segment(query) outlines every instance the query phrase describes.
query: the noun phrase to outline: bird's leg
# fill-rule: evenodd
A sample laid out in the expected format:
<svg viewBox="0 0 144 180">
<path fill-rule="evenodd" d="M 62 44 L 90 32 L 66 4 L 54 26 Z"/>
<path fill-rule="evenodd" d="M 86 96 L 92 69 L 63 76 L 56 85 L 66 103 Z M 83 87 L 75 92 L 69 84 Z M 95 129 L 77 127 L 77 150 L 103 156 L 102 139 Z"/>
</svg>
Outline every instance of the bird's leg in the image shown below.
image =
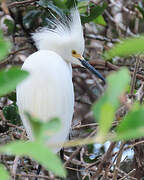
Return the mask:
<svg viewBox="0 0 144 180">
<path fill-rule="evenodd" d="M 63 147 L 60 151 L 60 157 L 63 162 L 64 160 L 64 149 Z"/>
<path fill-rule="evenodd" d="M 64 160 L 64 149 L 63 147 L 60 151 L 60 157 L 63 162 Z M 43 167 L 39 164 L 37 169 L 37 173 L 35 174 L 39 175 L 42 168 Z M 36 177 L 35 180 L 38 180 Z"/>
<path fill-rule="evenodd" d="M 39 175 L 42 168 L 43 167 L 39 164 L 37 169 L 37 173 L 35 174 Z M 35 178 L 35 180 L 38 180 L 38 178 Z"/>
</svg>

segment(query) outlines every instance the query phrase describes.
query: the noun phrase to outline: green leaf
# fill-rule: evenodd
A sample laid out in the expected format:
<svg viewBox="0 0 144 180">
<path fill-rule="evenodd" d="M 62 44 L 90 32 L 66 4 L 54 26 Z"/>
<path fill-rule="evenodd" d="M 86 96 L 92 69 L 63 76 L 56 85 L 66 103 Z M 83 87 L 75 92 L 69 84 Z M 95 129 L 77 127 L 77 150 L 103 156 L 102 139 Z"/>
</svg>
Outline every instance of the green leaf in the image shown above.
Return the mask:
<svg viewBox="0 0 144 180">
<path fill-rule="evenodd" d="M 49 149 L 41 143 L 33 142 L 27 142 L 17 141 L 19 142 L 15 142 L 2 146 L 1 145 L 0 152 L 2 153 L 6 153 L 21 156 L 28 156 L 32 158 L 38 162 L 39 164 L 43 165 L 46 169 L 51 171 L 57 175 L 61 177 L 65 177 L 66 176 L 66 172 L 59 158 Z"/>
<path fill-rule="evenodd" d="M 27 117 L 31 125 L 33 134 L 34 135 L 34 139 L 39 140 L 41 135 L 41 128 L 43 124 L 43 122 L 39 121 L 41 120 L 35 117 L 33 117 L 27 112 L 25 112 L 25 114 Z"/>
<path fill-rule="evenodd" d="M 76 6 L 77 4 L 77 0 L 67 0 L 65 4 L 66 4 L 67 8 L 69 9 Z"/>
<path fill-rule="evenodd" d="M 21 70 L 18 68 L 14 67 L 7 70 L 4 70 L 0 71 L 0 96 L 5 95 L 8 93 L 9 93 L 15 89 L 18 84 L 19 83 L 23 80 L 28 76 L 28 72 Z"/>
<path fill-rule="evenodd" d="M 99 16 L 95 19 L 93 21 L 94 23 L 105 26 L 107 25 L 105 20 L 104 19 L 102 15 Z"/>
<path fill-rule="evenodd" d="M 79 10 L 80 14 L 84 14 L 87 10 L 87 8 L 89 5 L 89 0 L 85 0 L 87 1 L 79 1 L 77 5 L 77 6 Z"/>
<path fill-rule="evenodd" d="M 4 165 L 0 164 L 0 178 L 3 180 L 9 180 L 10 178 L 9 174 Z"/>
<path fill-rule="evenodd" d="M 11 48 L 11 46 L 10 42 L 5 40 L 3 36 L 1 29 L 0 31 L 0 61 L 6 57 L 9 52 Z"/>
<path fill-rule="evenodd" d="M 57 133 L 62 127 L 61 126 L 61 122 L 59 118 L 52 118 L 51 120 L 43 124 L 41 131 L 42 131 L 44 137 L 50 137 Z"/>
<path fill-rule="evenodd" d="M 108 76 L 107 80 L 108 86 L 107 90 L 108 102 L 112 104 L 115 109 L 118 108 L 119 103 L 119 99 L 118 98 L 126 91 L 128 86 L 130 82 L 130 75 L 128 69 L 124 68 L 123 68 L 117 72 L 113 73 L 109 76 Z"/>
<path fill-rule="evenodd" d="M 130 81 L 130 77 L 129 72 L 126 68 L 122 68 L 120 71 L 110 74 L 107 78 L 107 84 L 108 88 L 107 88 L 103 97 L 98 100 L 96 104 L 93 105 L 93 111 L 95 119 L 99 120 L 100 119 L 100 115 L 102 108 L 104 105 L 105 104 L 111 104 L 114 110 L 116 110 L 118 108 L 119 104 L 119 98 L 126 90 Z"/>
<path fill-rule="evenodd" d="M 108 132 L 111 127 L 111 125 L 114 119 L 115 115 L 115 111 L 113 107 L 110 103 L 106 103 L 102 106 L 100 114 L 99 129 L 99 134 L 103 136 L 104 137 L 106 136 Z"/>
<path fill-rule="evenodd" d="M 12 101 L 15 103 L 16 103 L 16 92 L 14 91 L 10 93 L 7 97 Z"/>
<path fill-rule="evenodd" d="M 8 27 L 8 31 L 9 33 L 13 33 L 14 29 L 14 22 L 13 21 L 9 19 L 5 19 L 4 22 L 4 24 Z"/>
<path fill-rule="evenodd" d="M 28 113 L 25 113 L 29 120 L 31 125 L 34 136 L 36 140 L 43 142 L 47 141 L 49 138 L 50 137 L 57 133 L 60 129 L 61 127 L 61 123 L 60 119 L 56 118 L 52 118 L 52 119 L 46 122 L 42 122 L 40 119 L 33 117 Z"/>
<path fill-rule="evenodd" d="M 66 9 L 65 1 L 67 0 L 53 0 L 53 3 L 58 7 L 64 9 Z"/>
<path fill-rule="evenodd" d="M 128 140 L 133 138 L 137 138 L 144 137 L 144 106 L 141 106 L 137 104 L 135 104 L 130 112 L 126 115 L 124 119 L 122 120 L 121 121 L 119 125 L 116 129 L 116 137 L 113 139 L 117 141 L 122 140 Z"/>
<path fill-rule="evenodd" d="M 112 48 L 104 53 L 105 60 L 106 59 L 110 59 L 116 56 L 123 56 L 136 55 L 141 53 L 142 55 L 144 52 L 144 36 L 142 35 L 138 37 L 136 37 L 128 38 L 123 40 L 119 43 L 115 44 Z"/>
<path fill-rule="evenodd" d="M 16 105 L 14 104 L 9 104 L 11 105 L 4 106 L 3 111 L 3 113 L 5 117 L 9 122 L 14 124 L 17 125 L 21 125 L 21 121 L 20 117 L 18 113 L 18 109 Z"/>
<path fill-rule="evenodd" d="M 107 6 L 107 3 L 103 3 L 102 6 L 97 5 L 99 6 L 91 6 L 90 11 L 90 15 L 89 16 L 85 14 L 86 15 L 81 16 L 81 20 L 82 24 L 87 23 L 94 20 L 94 19 L 103 14 L 103 13 Z"/>
</svg>

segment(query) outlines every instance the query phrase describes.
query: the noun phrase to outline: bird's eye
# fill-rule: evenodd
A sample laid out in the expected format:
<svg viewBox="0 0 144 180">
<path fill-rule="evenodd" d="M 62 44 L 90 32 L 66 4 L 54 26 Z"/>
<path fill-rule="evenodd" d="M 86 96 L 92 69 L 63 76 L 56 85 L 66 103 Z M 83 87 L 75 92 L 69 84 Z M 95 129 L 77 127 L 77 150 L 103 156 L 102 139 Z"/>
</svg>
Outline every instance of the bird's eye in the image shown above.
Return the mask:
<svg viewBox="0 0 144 180">
<path fill-rule="evenodd" d="M 77 54 L 75 50 L 72 50 L 72 54 L 74 55 Z"/>
</svg>

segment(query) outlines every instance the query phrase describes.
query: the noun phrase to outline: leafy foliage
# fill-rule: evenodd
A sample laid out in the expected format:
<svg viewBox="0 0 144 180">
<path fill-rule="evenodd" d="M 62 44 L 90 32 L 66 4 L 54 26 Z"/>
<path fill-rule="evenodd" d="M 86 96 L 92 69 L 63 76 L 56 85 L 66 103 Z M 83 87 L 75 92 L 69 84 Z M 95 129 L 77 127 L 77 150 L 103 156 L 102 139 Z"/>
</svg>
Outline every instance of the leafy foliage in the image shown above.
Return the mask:
<svg viewBox="0 0 144 180">
<path fill-rule="evenodd" d="M 62 165 L 62 164 L 58 157 L 49 149 L 42 143 L 34 142 L 28 142 L 18 141 L 20 142 L 15 142 L 5 145 L 0 148 L 0 152 L 2 153 L 15 154 L 13 155 L 24 156 L 29 156 L 36 160 L 37 161 L 41 164 L 47 169 L 53 172 L 57 175 L 61 177 L 65 177 L 66 176 L 66 172 Z"/>
<path fill-rule="evenodd" d="M 14 22 L 13 21 L 9 19 L 5 19 L 4 24 L 8 27 L 8 31 L 9 33 L 13 33 L 14 29 Z"/>
<path fill-rule="evenodd" d="M 124 68 L 125 69 L 121 69 L 119 72 L 111 74 L 107 79 L 108 87 L 103 97 L 99 99 L 99 100 L 95 105 L 94 103 L 93 110 L 94 116 L 99 122 L 99 129 L 98 136 L 101 136 L 102 140 L 106 138 L 107 134 L 109 131 L 115 118 L 115 113 L 117 109 L 120 104 L 119 99 L 121 95 L 125 92 L 130 81 L 130 78 L 128 70 Z M 120 80 L 123 79 L 123 81 Z"/>
<path fill-rule="evenodd" d="M 101 108 L 102 108 L 104 104 L 111 104 L 111 106 L 114 110 L 114 111 L 118 108 L 119 104 L 119 100 L 118 98 L 124 93 L 127 88 L 130 81 L 130 78 L 128 70 L 124 68 L 125 69 L 121 69 L 119 72 L 111 74 L 107 79 L 108 87 L 103 97 L 99 99 L 99 101 L 95 104 L 94 104 L 93 108 L 94 116 L 96 119 L 100 119 Z M 120 80 L 123 79 L 123 81 Z"/>
<path fill-rule="evenodd" d="M 144 119 L 143 121 L 144 113 L 144 106 L 142 106 L 137 103 L 135 104 L 134 105 L 131 110 L 124 118 L 116 129 L 116 137 L 114 139 L 118 141 L 119 140 L 128 140 L 134 138 L 139 138 L 144 136 Z"/>
<path fill-rule="evenodd" d="M 0 71 L 0 96 L 5 95 L 15 89 L 18 84 L 19 83 L 23 80 L 28 76 L 28 72 L 27 72 L 23 70 L 18 69 L 20 68 L 13 67 L 7 70 L 4 70 Z"/>
<path fill-rule="evenodd" d="M 110 59 L 116 56 L 128 56 L 132 55 L 143 54 L 144 52 L 144 37 L 142 34 L 141 36 L 137 37 L 128 38 L 124 40 L 121 40 L 121 42 L 116 44 L 114 47 L 104 53 L 104 57 L 107 59 Z"/>
<path fill-rule="evenodd" d="M 11 46 L 10 42 L 5 40 L 3 36 L 2 31 L 0 31 L 0 61 L 4 58 L 5 58 L 9 51 L 10 51 L 11 47 Z"/>
<path fill-rule="evenodd" d="M 92 21 L 96 24 L 97 24 L 105 26 L 107 25 L 105 20 L 104 19 L 102 15 L 99 16 L 95 19 Z"/>
<path fill-rule="evenodd" d="M 5 167 L 3 166 L 5 165 L 0 164 L 0 175 L 2 180 L 9 180 L 10 178 L 8 173 Z"/>
<path fill-rule="evenodd" d="M 39 119 L 31 116 L 30 114 L 26 112 L 26 116 L 27 116 L 30 122 L 34 136 L 34 137 L 36 140 L 44 142 L 48 140 L 50 136 L 51 137 L 52 136 L 60 130 L 61 126 L 61 122 L 58 118 L 54 118 L 47 122 L 43 122 Z"/>
<path fill-rule="evenodd" d="M 59 0 L 48 1 L 46 0 L 40 0 L 36 2 L 38 6 L 37 8 L 27 10 L 27 11 L 23 18 L 23 23 L 26 29 L 32 30 L 36 28 L 40 25 L 41 26 L 51 25 L 50 21 L 47 20 L 49 19 L 53 19 L 54 17 L 59 19 L 60 21 L 64 15 L 65 14 L 69 14 L 70 9 L 77 6 L 79 9 L 81 13 L 81 19 L 82 23 L 87 23 L 91 21 L 92 21 L 97 24 L 99 24 L 105 26 L 106 24 L 106 23 L 102 15 L 104 11 L 107 6 L 107 3 L 102 3 L 102 5 L 97 5 L 97 6 L 92 3 L 90 3 L 90 12 L 88 15 L 87 10 L 88 1 L 84 1 L 68 0 L 63 0 L 65 1 Z"/>
<path fill-rule="evenodd" d="M 6 106 L 3 108 L 3 113 L 6 119 L 10 122 L 16 125 L 21 125 L 21 121 L 20 116 L 18 113 L 18 109 L 16 105 L 15 104 L 11 104 Z"/>
<path fill-rule="evenodd" d="M 107 6 L 106 2 L 105 4 L 104 2 L 102 6 L 97 5 L 99 6 L 94 6 L 93 8 L 93 5 L 90 9 L 90 15 L 89 15 L 85 13 L 82 17 L 81 15 L 81 19 L 82 23 L 87 23 L 94 20 L 95 19 L 99 16 L 102 15 L 102 14 Z"/>
</svg>

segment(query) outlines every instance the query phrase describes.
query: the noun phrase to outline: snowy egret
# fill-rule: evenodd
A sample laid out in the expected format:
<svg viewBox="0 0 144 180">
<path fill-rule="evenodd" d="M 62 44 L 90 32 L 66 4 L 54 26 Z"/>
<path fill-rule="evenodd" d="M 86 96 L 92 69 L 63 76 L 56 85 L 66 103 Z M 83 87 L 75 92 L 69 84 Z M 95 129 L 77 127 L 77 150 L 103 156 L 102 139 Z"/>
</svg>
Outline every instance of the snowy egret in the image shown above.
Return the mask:
<svg viewBox="0 0 144 180">
<path fill-rule="evenodd" d="M 24 112 L 28 112 L 34 116 L 39 118 L 41 121 L 45 122 L 54 117 L 60 117 L 62 124 L 62 129 L 49 139 L 48 144 L 63 143 L 66 139 L 69 133 L 70 128 L 74 109 L 74 95 L 72 79 L 72 70 L 71 63 L 77 64 L 86 67 L 104 81 L 103 76 L 93 67 L 82 57 L 84 50 L 84 43 L 83 32 L 80 19 L 79 13 L 76 8 L 71 10 L 70 17 L 67 21 L 67 24 L 56 19 L 53 23 L 56 27 L 55 29 L 49 28 L 43 28 L 39 31 L 33 34 L 33 38 L 37 47 L 39 50 L 28 57 L 23 64 L 22 69 L 29 71 L 30 76 L 17 87 L 17 103 L 19 110 L 20 115 L 27 133 L 30 139 L 34 139 L 32 132 L 30 124 Z M 57 153 L 60 149 L 60 148 L 52 150 Z"/>
</svg>

